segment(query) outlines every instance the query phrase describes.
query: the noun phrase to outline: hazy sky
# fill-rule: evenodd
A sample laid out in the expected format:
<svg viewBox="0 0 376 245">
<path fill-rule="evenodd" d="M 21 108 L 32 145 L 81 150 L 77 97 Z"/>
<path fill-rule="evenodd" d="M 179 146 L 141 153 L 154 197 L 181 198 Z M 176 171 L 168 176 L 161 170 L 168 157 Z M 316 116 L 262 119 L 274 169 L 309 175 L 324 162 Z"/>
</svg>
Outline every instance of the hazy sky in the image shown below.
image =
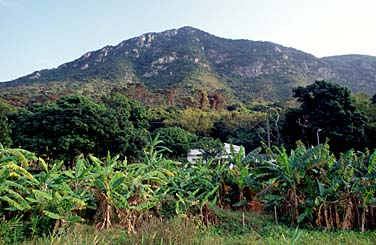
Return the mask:
<svg viewBox="0 0 376 245">
<path fill-rule="evenodd" d="M 271 41 L 286 46 L 293 47 L 312 54 L 318 57 L 352 53 L 376 55 L 376 0 L 182 0 L 20 0 L 0 0 L 0 81 L 10 80 L 44 68 L 52 68 L 77 58 L 88 51 L 99 49 L 106 45 L 115 45 L 124 40 L 149 32 L 156 32 L 186 26 L 192 26 L 222 37 L 235 39 L 239 38 L 246 39 Z"/>
</svg>

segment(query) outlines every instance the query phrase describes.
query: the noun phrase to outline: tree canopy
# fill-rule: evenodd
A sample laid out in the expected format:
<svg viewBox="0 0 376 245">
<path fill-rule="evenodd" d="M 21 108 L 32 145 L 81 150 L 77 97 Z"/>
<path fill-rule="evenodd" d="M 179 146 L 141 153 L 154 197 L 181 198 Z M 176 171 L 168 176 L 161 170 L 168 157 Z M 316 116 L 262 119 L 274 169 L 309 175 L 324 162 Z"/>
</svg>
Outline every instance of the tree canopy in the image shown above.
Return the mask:
<svg viewBox="0 0 376 245">
<path fill-rule="evenodd" d="M 101 156 L 105 156 L 108 150 L 113 154 L 129 155 L 129 158 L 134 159 L 141 155 L 146 142 L 148 133 L 147 128 L 149 124 L 150 114 L 147 108 L 120 95 L 116 95 L 106 98 L 104 103 L 97 103 L 81 95 L 70 95 L 59 99 L 55 102 L 35 106 L 28 110 L 22 110 L 14 117 L 13 136 L 15 146 L 20 146 L 26 149 L 34 151 L 40 154 L 44 154 L 55 159 L 63 159 L 71 161 L 80 153 L 87 154 L 91 153 Z"/>
<path fill-rule="evenodd" d="M 290 144 L 295 141 L 301 139 L 306 143 L 310 145 L 316 145 L 319 138 L 321 143 L 328 139 L 334 152 L 344 151 L 354 147 L 359 148 L 364 147 L 365 127 L 367 122 L 367 118 L 356 107 L 351 96 L 351 92 L 345 87 L 325 81 L 318 81 L 306 87 L 299 87 L 293 90 L 294 96 L 301 104 L 300 108 L 288 112 L 286 116 L 285 129 L 285 135 Z"/>
<path fill-rule="evenodd" d="M 10 105 L 4 100 L 0 98 L 0 143 L 4 146 L 8 146 L 10 145 L 12 141 L 11 136 L 11 128 L 10 123 L 8 119 L 9 114 L 15 112 L 16 110 L 15 108 Z"/>
<path fill-rule="evenodd" d="M 172 152 L 165 152 L 164 154 L 169 157 L 176 159 L 185 158 L 188 151 L 194 147 L 194 143 L 196 142 L 198 138 L 196 135 L 189 132 L 181 128 L 177 127 L 169 127 L 165 128 L 160 128 L 154 131 L 154 136 L 159 135 L 158 139 L 162 141 L 162 145 L 168 148 Z"/>
</svg>

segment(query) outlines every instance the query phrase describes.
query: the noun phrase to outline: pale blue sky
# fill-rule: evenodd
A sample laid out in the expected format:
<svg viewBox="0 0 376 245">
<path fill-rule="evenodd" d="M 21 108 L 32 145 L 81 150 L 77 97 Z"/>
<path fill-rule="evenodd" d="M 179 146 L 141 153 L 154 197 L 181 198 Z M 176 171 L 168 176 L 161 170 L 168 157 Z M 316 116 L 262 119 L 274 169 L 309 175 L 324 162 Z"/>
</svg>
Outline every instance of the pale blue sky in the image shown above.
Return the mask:
<svg viewBox="0 0 376 245">
<path fill-rule="evenodd" d="M 0 81 L 10 80 L 44 68 L 52 68 L 77 58 L 88 51 L 99 49 L 106 45 L 115 45 L 124 40 L 149 32 L 156 32 L 186 26 L 192 26 L 222 37 L 235 39 L 239 38 L 270 41 L 289 47 L 293 47 L 312 54 L 318 57 L 352 53 L 376 55 L 376 0 L 205 0 L 104 0 L 0 0 Z"/>
</svg>

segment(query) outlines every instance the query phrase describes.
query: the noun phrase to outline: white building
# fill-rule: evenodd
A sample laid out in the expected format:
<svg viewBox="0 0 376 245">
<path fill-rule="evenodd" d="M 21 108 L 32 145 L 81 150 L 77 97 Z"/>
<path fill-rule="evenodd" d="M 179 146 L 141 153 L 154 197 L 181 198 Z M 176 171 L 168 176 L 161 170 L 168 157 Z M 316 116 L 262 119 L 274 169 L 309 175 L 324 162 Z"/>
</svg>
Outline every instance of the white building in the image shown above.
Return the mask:
<svg viewBox="0 0 376 245">
<path fill-rule="evenodd" d="M 203 158 L 204 151 L 199 149 L 191 149 L 187 154 L 187 158 L 188 162 L 196 164 L 194 163 L 196 163 L 201 159 Z"/>
<path fill-rule="evenodd" d="M 220 160 L 226 160 L 232 157 L 232 153 L 236 155 L 240 153 L 242 148 L 244 148 L 242 146 L 232 145 L 233 144 L 224 143 L 224 147 L 222 152 L 215 157 L 215 159 Z M 195 164 L 202 158 L 204 163 L 205 161 L 205 159 L 203 159 L 204 155 L 204 150 L 200 149 L 191 149 L 187 154 L 187 158 L 188 162 Z M 243 149 L 243 158 L 245 153 Z"/>
</svg>

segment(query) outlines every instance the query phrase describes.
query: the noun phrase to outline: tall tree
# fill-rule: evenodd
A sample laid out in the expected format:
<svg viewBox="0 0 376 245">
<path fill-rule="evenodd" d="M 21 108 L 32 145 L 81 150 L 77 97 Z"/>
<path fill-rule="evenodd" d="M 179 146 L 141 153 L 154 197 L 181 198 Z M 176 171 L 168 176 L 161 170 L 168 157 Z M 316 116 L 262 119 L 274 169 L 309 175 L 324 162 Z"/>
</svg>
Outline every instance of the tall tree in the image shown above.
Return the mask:
<svg viewBox="0 0 376 245">
<path fill-rule="evenodd" d="M 21 111 L 14 119 L 15 123 L 13 129 L 13 133 L 15 141 L 15 145 L 41 154 L 45 154 L 56 159 L 64 159 L 70 162 L 80 153 L 86 154 L 91 153 L 100 156 L 105 156 L 109 150 L 112 154 L 120 154 L 134 160 L 142 156 L 143 149 L 147 141 L 150 113 L 148 109 L 137 103 L 119 95 L 115 95 L 105 99 L 105 103 L 97 103 L 81 95 L 73 95 L 60 98 L 57 102 L 35 106 L 28 110 Z"/>
<path fill-rule="evenodd" d="M 71 160 L 80 153 L 88 154 L 89 153 L 97 153 L 100 149 L 99 142 L 105 135 L 105 126 L 102 122 L 102 118 L 106 111 L 106 107 L 102 104 L 98 104 L 82 96 L 76 95 L 61 98 L 54 103 L 34 106 L 29 110 L 22 111 L 16 116 L 13 128 L 14 144 L 23 148 L 34 151 L 40 154 L 45 154 L 53 158 Z"/>
<path fill-rule="evenodd" d="M 108 142 L 106 145 L 107 149 L 114 153 L 126 156 L 129 160 L 134 161 L 138 160 L 142 157 L 144 148 L 148 141 L 150 124 L 153 116 L 152 112 L 146 107 L 136 101 L 130 99 L 120 94 L 116 93 L 111 96 L 104 98 L 104 102 L 108 109 L 106 116 L 107 120 L 106 124 L 108 129 Z"/>
<path fill-rule="evenodd" d="M 316 145 L 319 140 L 322 144 L 328 138 L 333 151 L 338 153 L 352 148 L 360 148 L 365 146 L 365 135 L 364 131 L 368 119 L 355 106 L 351 96 L 351 92 L 346 88 L 342 86 L 325 81 L 318 81 L 306 87 L 299 87 L 293 90 L 294 96 L 301 104 L 299 109 L 292 110 L 286 114 L 285 132 L 286 138 L 289 143 L 301 139 L 306 143 L 312 145 Z"/>
<path fill-rule="evenodd" d="M 376 104 L 373 102 L 376 100 L 376 96 L 375 95 L 371 98 L 367 95 L 360 93 L 353 95 L 355 103 L 355 105 L 367 116 L 368 120 L 368 122 L 366 128 L 367 143 L 367 147 L 371 149 L 375 149 L 376 147 Z"/>
<path fill-rule="evenodd" d="M 181 128 L 177 127 L 166 127 L 155 130 L 154 135 L 160 134 L 158 139 L 162 141 L 162 145 L 166 147 L 172 151 L 170 152 L 163 153 L 168 157 L 178 159 L 186 158 L 187 153 L 190 149 L 194 148 L 194 144 L 198 138 L 197 136 Z"/>
</svg>

